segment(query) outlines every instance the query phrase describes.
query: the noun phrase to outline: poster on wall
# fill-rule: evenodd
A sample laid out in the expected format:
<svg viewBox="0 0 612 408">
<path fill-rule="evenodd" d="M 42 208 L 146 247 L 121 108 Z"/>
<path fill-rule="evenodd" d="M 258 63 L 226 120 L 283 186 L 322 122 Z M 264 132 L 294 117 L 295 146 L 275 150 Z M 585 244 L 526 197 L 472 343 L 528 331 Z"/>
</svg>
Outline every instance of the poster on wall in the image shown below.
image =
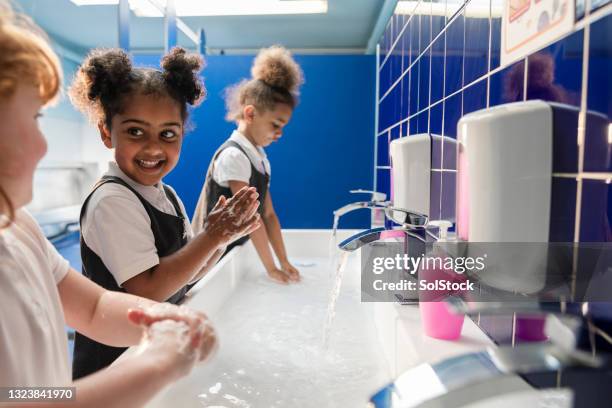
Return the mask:
<svg viewBox="0 0 612 408">
<path fill-rule="evenodd" d="M 506 65 L 530 54 L 570 32 L 573 28 L 575 7 L 574 0 L 506 0 L 503 12 L 502 23 L 502 39 L 501 64 Z"/>
</svg>

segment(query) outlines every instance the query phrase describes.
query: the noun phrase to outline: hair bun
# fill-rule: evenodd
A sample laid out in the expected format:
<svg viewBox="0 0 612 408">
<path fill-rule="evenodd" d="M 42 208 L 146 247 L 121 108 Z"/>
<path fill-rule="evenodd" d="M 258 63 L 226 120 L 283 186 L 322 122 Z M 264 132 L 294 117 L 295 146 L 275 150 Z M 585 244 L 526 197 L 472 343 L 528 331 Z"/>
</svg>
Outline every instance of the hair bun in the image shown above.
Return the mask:
<svg viewBox="0 0 612 408">
<path fill-rule="evenodd" d="M 99 98 L 105 98 L 119 93 L 123 85 L 129 82 L 129 79 L 132 68 L 131 60 L 126 52 L 120 49 L 96 49 L 90 53 L 81 69 L 85 73 L 89 83 L 88 98 L 93 101 Z"/>
<path fill-rule="evenodd" d="M 273 87 L 281 88 L 286 90 L 293 94 L 297 94 L 299 86 L 303 83 L 303 75 L 301 69 L 292 57 L 290 52 L 282 46 L 272 46 L 261 50 L 257 56 L 251 69 L 251 73 L 254 79 L 260 80 Z"/>
<path fill-rule="evenodd" d="M 200 102 L 205 96 L 205 89 L 199 75 L 200 72 L 204 66 L 204 60 L 197 54 L 191 53 L 187 53 L 186 50 L 180 47 L 176 47 L 163 57 L 161 64 L 164 79 L 171 90 L 177 95 L 182 95 L 188 104 L 194 105 Z"/>
</svg>

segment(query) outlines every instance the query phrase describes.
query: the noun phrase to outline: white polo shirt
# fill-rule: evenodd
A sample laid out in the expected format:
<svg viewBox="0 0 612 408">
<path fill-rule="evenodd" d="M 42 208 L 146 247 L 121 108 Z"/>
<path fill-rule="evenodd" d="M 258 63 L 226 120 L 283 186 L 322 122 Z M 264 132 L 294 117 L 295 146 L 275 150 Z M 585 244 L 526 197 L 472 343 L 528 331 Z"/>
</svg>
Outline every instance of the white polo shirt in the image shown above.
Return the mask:
<svg viewBox="0 0 612 408">
<path fill-rule="evenodd" d="M 159 258 L 155 244 L 155 239 L 151 229 L 151 220 L 142 204 L 133 192 L 122 185 L 115 183 L 105 183 L 92 194 L 81 223 L 81 234 L 86 244 L 103 262 L 106 267 L 114 277 L 119 286 L 133 277 L 159 264 Z M 165 193 L 162 182 L 154 186 L 141 185 L 128 177 L 115 162 L 110 162 L 108 171 L 104 175 L 119 177 L 157 209 L 168 214 L 177 215 L 172 203 Z M 193 234 L 183 203 L 175 192 L 185 223 L 185 232 L 188 240 L 192 238 Z"/>
<path fill-rule="evenodd" d="M 69 265 L 44 236 L 36 222 L 24 208 L 16 212 L 15 222 L 8 228 L 0 231 L 0 387 L 33 386 L 68 386 L 71 382 L 71 369 L 69 363 L 67 336 L 65 330 L 65 320 L 57 288 L 57 284 L 64 278 L 69 270 Z M 5 220 L 0 215 L 0 222 Z"/>
<path fill-rule="evenodd" d="M 236 147 L 232 146 L 227 148 L 220 153 L 214 164 L 213 177 L 214 181 L 223 187 L 229 187 L 229 180 L 242 181 L 248 184 L 251 176 L 251 161 L 259 173 L 264 173 L 271 174 L 271 170 L 270 163 L 264 150 L 262 147 L 254 146 L 239 130 L 234 130 L 229 139 L 239 144 L 246 152 L 247 156 Z"/>
</svg>

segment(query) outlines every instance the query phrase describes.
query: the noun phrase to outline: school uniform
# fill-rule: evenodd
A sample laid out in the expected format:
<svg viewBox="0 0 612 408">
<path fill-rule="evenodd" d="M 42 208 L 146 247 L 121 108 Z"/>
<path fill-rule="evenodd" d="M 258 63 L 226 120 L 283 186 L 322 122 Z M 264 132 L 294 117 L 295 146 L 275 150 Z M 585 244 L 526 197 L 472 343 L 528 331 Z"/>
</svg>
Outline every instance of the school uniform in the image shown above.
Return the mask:
<svg viewBox="0 0 612 408">
<path fill-rule="evenodd" d="M 145 186 L 136 182 L 123 173 L 116 163 L 110 163 L 108 171 L 94 187 L 82 206 L 80 219 L 81 223 L 81 255 L 84 275 L 101 286 L 109 290 L 124 292 L 123 283 L 159 264 L 159 258 L 170 255 L 184 246 L 193 235 L 183 204 L 172 188 L 161 182 L 154 186 Z M 90 374 L 108 366 L 127 349 L 108 346 L 97 342 L 77 332 L 75 336 L 73 367 L 73 378 L 77 379 Z M 186 285 L 165 301 L 176 304 L 182 301 L 189 287 Z"/>
<path fill-rule="evenodd" d="M 259 214 L 263 216 L 265 199 L 268 192 L 271 172 L 270 163 L 263 148 L 253 145 L 239 130 L 234 130 L 230 138 L 223 143 L 215 153 L 207 172 L 203 189 L 197 204 L 193 220 L 194 231 L 198 232 L 202 230 L 206 217 L 222 195 L 229 199 L 232 195 L 228 181 L 241 181 L 256 189 L 259 195 L 258 199 L 260 203 L 258 210 Z M 245 236 L 227 245 L 226 253 L 235 246 L 242 244 L 248 240 L 249 236 Z"/>
<path fill-rule="evenodd" d="M 67 274 L 70 268 L 68 263 L 44 236 L 37 223 L 25 209 L 16 210 L 15 220 L 11 226 L 0 231 L 0 313 L 0 387 L 68 386 L 71 382 L 67 337 L 65 329 L 65 320 L 57 286 Z M 4 223 L 6 217 L 0 215 L 0 222 Z"/>
</svg>

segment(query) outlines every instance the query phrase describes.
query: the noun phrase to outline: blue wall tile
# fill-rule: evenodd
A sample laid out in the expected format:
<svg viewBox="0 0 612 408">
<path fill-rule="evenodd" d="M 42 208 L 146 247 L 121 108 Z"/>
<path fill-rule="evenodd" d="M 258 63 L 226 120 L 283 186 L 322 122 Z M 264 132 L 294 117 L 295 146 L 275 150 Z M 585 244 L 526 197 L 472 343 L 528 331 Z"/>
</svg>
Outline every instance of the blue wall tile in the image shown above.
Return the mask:
<svg viewBox="0 0 612 408">
<path fill-rule="evenodd" d="M 456 91 L 462 87 L 463 64 L 464 46 L 464 17 L 461 13 L 455 20 L 451 22 L 447 29 L 446 41 L 446 45 L 445 88 L 445 95 L 448 95 Z"/>
<path fill-rule="evenodd" d="M 428 133 L 429 131 L 428 127 L 429 113 L 429 109 L 417 115 L 417 117 L 418 133 Z"/>
<path fill-rule="evenodd" d="M 463 82 L 464 86 L 470 83 L 480 77 L 487 72 L 488 67 L 489 49 L 489 18 L 485 18 L 465 17 L 465 38 L 464 61 L 464 77 Z M 469 2 L 465 9 L 466 16 L 469 16 L 469 12 L 472 7 Z"/>
<path fill-rule="evenodd" d="M 587 116 L 586 123 L 584 161 L 584 171 L 591 172 L 612 172 L 612 141 L 609 140 L 610 134 L 610 119 L 604 114 L 597 112 L 589 112 Z"/>
<path fill-rule="evenodd" d="M 612 219 L 612 185 L 603 180 L 583 180 L 580 231 L 580 242 L 612 242 L 612 229 L 611 225 Z"/>
<path fill-rule="evenodd" d="M 419 61 L 419 71 L 421 76 L 419 80 L 419 100 L 418 109 L 419 111 L 429 106 L 429 90 L 430 78 L 429 80 L 430 72 L 430 64 L 431 54 L 429 49 L 421 57 Z"/>
<path fill-rule="evenodd" d="M 441 219 L 440 202 L 441 204 L 442 173 L 432 171 L 430 179 L 430 197 L 429 216 L 430 220 L 437 220 Z"/>
<path fill-rule="evenodd" d="M 402 99 L 401 120 L 408 118 L 410 109 L 410 78 L 411 72 L 406 72 L 401 81 L 402 95 Z"/>
<path fill-rule="evenodd" d="M 612 70 L 612 14 L 592 24 L 590 32 L 589 63 L 589 81 L 587 93 L 587 97 L 588 109 L 606 114 L 609 118 L 612 117 L 612 79 L 610 74 Z"/>
<path fill-rule="evenodd" d="M 442 116 L 443 110 L 443 105 L 444 104 L 440 103 L 431 107 L 430 112 L 430 126 L 429 130 L 431 134 L 442 135 L 443 115 Z"/>
<path fill-rule="evenodd" d="M 432 44 L 431 53 L 431 79 L 430 88 L 431 96 L 430 94 L 432 104 L 438 101 L 443 97 L 444 89 L 444 62 L 445 32 Z"/>
<path fill-rule="evenodd" d="M 523 100 L 524 72 L 524 61 L 521 60 L 500 71 L 490 75 L 489 106 L 495 106 L 501 104 Z"/>
<path fill-rule="evenodd" d="M 444 101 L 444 135 L 449 137 L 456 138 L 457 134 L 457 124 L 459 120 L 462 115 L 462 97 L 461 93 L 460 93 L 448 98 Z"/>
<path fill-rule="evenodd" d="M 551 201 L 549 233 L 549 240 L 552 242 L 572 242 L 574 238 L 575 219 L 576 207 L 576 200 L 568 199 L 571 197 L 576 197 L 577 183 L 576 178 L 567 178 L 553 177 L 551 187 Z"/>
<path fill-rule="evenodd" d="M 464 115 L 468 113 L 476 111 L 482 109 L 486 107 L 486 101 L 487 83 L 486 79 L 478 82 L 464 89 L 463 93 L 463 113 Z"/>
<path fill-rule="evenodd" d="M 377 151 L 377 166 L 389 166 L 389 143 L 390 141 L 388 132 L 377 137 L 378 144 Z"/>
<path fill-rule="evenodd" d="M 456 217 L 456 172 L 443 171 L 442 174 L 442 184 L 441 219 L 447 220 L 455 223 Z M 445 158 L 446 156 L 446 150 L 445 152 Z"/>
<path fill-rule="evenodd" d="M 376 191 L 381 192 L 387 194 L 387 197 L 390 197 L 390 169 L 377 169 L 376 172 L 377 176 Z"/>
<path fill-rule="evenodd" d="M 420 71 L 419 69 L 420 63 L 415 63 L 410 71 L 410 89 L 409 112 L 410 116 L 415 115 L 418 110 L 419 103 Z"/>
<path fill-rule="evenodd" d="M 577 139 L 578 131 L 579 109 L 571 106 L 562 105 L 564 106 L 553 109 L 553 126 L 555 130 L 553 137 L 553 173 L 578 173 L 578 148 Z"/>
<path fill-rule="evenodd" d="M 491 20 L 491 40 L 490 69 L 492 70 L 498 68 L 500 64 L 501 36 L 501 25 L 502 21 L 501 17 L 493 17 Z"/>
</svg>

